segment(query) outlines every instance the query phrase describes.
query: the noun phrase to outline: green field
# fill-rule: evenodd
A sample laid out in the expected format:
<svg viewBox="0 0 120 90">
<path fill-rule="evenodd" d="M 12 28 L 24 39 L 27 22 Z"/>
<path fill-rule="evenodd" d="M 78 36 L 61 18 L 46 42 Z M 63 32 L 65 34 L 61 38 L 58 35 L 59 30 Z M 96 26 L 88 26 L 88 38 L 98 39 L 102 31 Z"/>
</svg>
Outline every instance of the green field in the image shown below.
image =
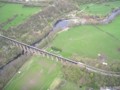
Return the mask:
<svg viewBox="0 0 120 90">
<path fill-rule="evenodd" d="M 120 16 L 117 16 L 112 22 L 112 23 L 105 25 L 99 25 L 93 26 L 95 25 L 85 25 L 73 27 L 66 31 L 58 33 L 52 42 L 49 43 L 47 50 L 52 53 L 54 53 L 60 55 L 64 57 L 70 58 L 77 55 L 84 58 L 90 58 L 94 59 L 98 58 L 98 54 L 102 54 L 106 57 L 107 61 L 119 61 L 120 57 L 120 24 L 119 19 L 120 21 Z M 4 88 L 4 90 L 86 90 L 84 86 L 80 88 L 74 83 L 66 80 L 63 76 L 63 68 L 62 64 L 54 60 L 48 59 L 44 57 L 34 55 L 31 59 L 26 62 L 7 84 Z M 42 10 L 38 7 L 24 7 L 20 4 L 10 4 L 0 3 L 0 23 L 6 22 L 7 20 L 11 18 L 15 15 L 18 15 L 15 19 L 8 24 L 3 27 L 5 30 L 12 26 L 15 26 L 23 22 L 27 19 L 32 15 Z M 85 9 L 84 12 L 86 12 L 90 14 L 105 15 L 109 13 L 113 8 L 117 8 L 120 7 L 120 1 L 115 1 L 117 2 L 110 2 L 102 4 L 87 4 L 82 6 L 81 4 L 80 9 Z M 51 47 L 55 47 L 54 51 Z M 70 69 L 74 72 L 75 70 Z M 84 72 L 83 74 L 80 74 L 84 76 Z M 73 73 L 69 73 L 69 75 L 71 74 Z"/>
<path fill-rule="evenodd" d="M 7 90 L 47 90 L 51 84 L 54 79 L 59 75 L 60 71 L 60 65 L 57 63 L 53 63 L 53 61 L 51 60 L 45 59 L 47 58 L 42 58 L 38 56 L 33 56 L 35 57 L 31 58 L 32 59 L 28 61 L 19 71 L 21 71 L 20 75 L 18 72 L 13 78 L 4 89 Z"/>
<path fill-rule="evenodd" d="M 120 7 L 120 1 L 115 1 L 113 2 L 108 2 L 104 3 L 100 4 L 102 3 L 99 4 L 95 3 L 97 4 L 90 3 L 92 4 L 88 4 L 80 5 L 80 10 L 84 10 L 82 11 L 85 12 L 89 14 L 98 15 L 103 16 L 109 14 L 112 10 Z"/>
<path fill-rule="evenodd" d="M 18 72 L 20 71 L 22 73 L 16 73 L 16 74 L 8 83 L 5 87 L 4 90 L 54 90 L 63 80 L 64 82 L 64 84 L 59 88 L 57 89 L 60 90 L 79 90 L 79 88 L 73 83 L 65 81 L 62 77 L 61 64 L 58 62 L 54 60 L 48 59 L 38 56 L 33 56 L 30 60 L 26 62 L 23 66 Z"/>
<path fill-rule="evenodd" d="M 17 17 L 15 18 L 10 22 L 6 25 L 4 25 L 3 29 L 9 29 L 7 28 L 15 26 L 23 22 L 27 19 L 32 15 L 40 11 L 42 9 L 39 7 L 28 7 L 24 6 L 21 4 L 13 4 L 9 3 L 11 4 L 7 3 L 1 3 L 0 1 L 0 23 L 2 23 L 7 22 L 7 21 L 15 16 Z"/>
<path fill-rule="evenodd" d="M 104 31 L 101 31 L 95 27 L 91 25 L 86 25 L 74 27 L 70 29 L 67 31 L 62 32 L 57 34 L 56 38 L 53 41 L 48 49 L 48 51 L 55 53 L 57 53 L 65 57 L 69 57 L 76 55 L 76 54 L 82 57 L 95 58 L 97 58 L 99 53 L 102 54 L 104 54 L 107 58 L 107 60 L 112 60 L 116 61 L 120 59 L 120 29 L 119 25 L 120 25 L 119 19 L 120 21 L 120 16 L 118 16 L 113 22 L 107 25 L 98 25 L 96 26 L 103 30 Z M 55 47 L 58 48 L 62 50 L 62 52 L 59 52 L 59 53 L 52 49 L 51 47 Z"/>
</svg>

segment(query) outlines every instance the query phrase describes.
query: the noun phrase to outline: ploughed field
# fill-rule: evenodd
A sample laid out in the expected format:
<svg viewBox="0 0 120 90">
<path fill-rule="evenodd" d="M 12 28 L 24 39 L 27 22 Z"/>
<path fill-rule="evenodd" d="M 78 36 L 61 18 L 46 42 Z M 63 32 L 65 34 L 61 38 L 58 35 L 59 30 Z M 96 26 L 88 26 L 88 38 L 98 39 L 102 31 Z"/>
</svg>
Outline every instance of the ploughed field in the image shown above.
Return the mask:
<svg viewBox="0 0 120 90">
<path fill-rule="evenodd" d="M 99 2 L 88 4 L 83 4 L 82 6 L 82 4 L 79 6 L 80 10 L 83 10 L 81 11 L 87 14 L 93 15 L 104 16 L 110 13 L 111 11 L 120 7 L 120 1 L 119 0 L 117 1 L 106 2 L 100 3 Z"/>
<path fill-rule="evenodd" d="M 62 32 L 57 34 L 57 35 L 50 45 L 49 46 L 48 51 L 61 55 L 65 57 L 69 57 L 69 58 L 76 55 L 83 57 L 92 58 L 97 58 L 99 54 L 100 54 L 104 55 L 105 59 L 109 61 L 114 60 L 114 61 L 118 61 L 120 58 L 120 29 L 119 25 L 120 25 L 119 19 L 120 21 L 120 16 L 117 16 L 114 21 L 107 25 L 95 25 L 97 26 L 91 25 L 82 25 L 71 28 L 67 31 Z"/>
<path fill-rule="evenodd" d="M 29 17 L 38 12 L 41 10 L 40 7 L 28 7 L 21 5 L 23 4 L 18 4 L 4 3 L 0 2 L 0 24 L 4 24 L 2 25 L 2 29 L 6 29 L 5 30 L 11 27 L 12 27 L 16 26 L 20 24 L 29 18 Z"/>
</svg>

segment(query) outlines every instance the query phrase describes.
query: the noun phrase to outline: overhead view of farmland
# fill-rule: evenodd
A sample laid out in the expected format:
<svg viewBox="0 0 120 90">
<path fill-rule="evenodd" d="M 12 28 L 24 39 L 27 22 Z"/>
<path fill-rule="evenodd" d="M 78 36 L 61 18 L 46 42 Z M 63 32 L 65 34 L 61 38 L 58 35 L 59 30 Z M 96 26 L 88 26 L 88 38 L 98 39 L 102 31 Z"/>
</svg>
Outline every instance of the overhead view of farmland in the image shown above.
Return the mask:
<svg viewBox="0 0 120 90">
<path fill-rule="evenodd" d="M 1 7 L 0 5 L 0 9 L 1 13 L 0 11 L 1 16 L 0 19 L 0 23 L 2 23 L 3 24 L 2 29 L 6 29 L 5 30 L 11 27 L 13 27 L 21 23 L 28 18 L 33 14 L 38 12 L 39 10 L 40 12 L 40 8 L 35 8 L 37 7 L 33 8 L 24 6 L 17 4 L 10 4 L 0 3 Z"/>
<path fill-rule="evenodd" d="M 0 90 L 120 90 L 120 25 L 120 0 L 0 0 Z"/>
</svg>

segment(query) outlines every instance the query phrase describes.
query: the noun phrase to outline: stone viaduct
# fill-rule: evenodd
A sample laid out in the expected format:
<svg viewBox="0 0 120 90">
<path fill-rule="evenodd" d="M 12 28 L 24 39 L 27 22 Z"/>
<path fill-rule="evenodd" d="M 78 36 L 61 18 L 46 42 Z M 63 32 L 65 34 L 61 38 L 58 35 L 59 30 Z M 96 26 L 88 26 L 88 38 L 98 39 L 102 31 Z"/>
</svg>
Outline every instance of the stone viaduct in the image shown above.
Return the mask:
<svg viewBox="0 0 120 90">
<path fill-rule="evenodd" d="M 66 58 L 63 57 L 55 54 L 53 54 L 43 50 L 36 47 L 32 46 L 26 44 L 10 38 L 3 35 L 0 35 L 0 38 L 2 38 L 6 41 L 8 41 L 13 45 L 19 48 L 25 52 L 30 53 L 32 53 L 43 56 L 44 57 L 51 58 L 53 60 L 60 61 L 64 63 L 68 63 L 76 65 L 80 67 L 81 68 L 87 68 L 85 69 L 91 72 L 97 73 L 103 75 L 111 76 L 120 77 L 120 72 L 116 72 L 108 71 L 96 68 L 92 66 L 84 64 L 84 63 L 76 61 Z"/>
<path fill-rule="evenodd" d="M 0 36 L 1 37 L 6 41 L 8 41 L 13 45 L 19 48 L 25 52 L 29 53 L 33 53 L 37 55 L 42 55 L 44 57 L 51 58 L 53 61 L 53 59 L 58 61 L 69 62 L 75 64 L 79 63 L 78 62 L 65 58 L 62 57 L 48 52 L 40 49 L 33 46 L 28 45 L 24 43 L 18 41 L 5 36 L 1 35 Z"/>
</svg>

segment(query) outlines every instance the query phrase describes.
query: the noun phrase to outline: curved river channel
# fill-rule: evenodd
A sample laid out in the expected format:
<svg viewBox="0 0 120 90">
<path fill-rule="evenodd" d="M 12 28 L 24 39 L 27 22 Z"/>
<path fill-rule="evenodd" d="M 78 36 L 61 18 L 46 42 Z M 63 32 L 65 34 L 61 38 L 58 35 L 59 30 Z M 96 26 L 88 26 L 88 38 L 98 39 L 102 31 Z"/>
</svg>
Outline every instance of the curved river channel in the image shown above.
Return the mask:
<svg viewBox="0 0 120 90">
<path fill-rule="evenodd" d="M 53 26 L 53 30 L 61 29 L 62 30 L 69 27 L 70 25 L 75 24 L 77 23 L 75 21 L 74 23 L 75 19 L 70 19 L 64 20 L 66 19 L 62 20 L 58 20 Z M 116 16 L 120 14 L 120 8 L 117 9 L 112 11 L 107 17 L 100 21 L 99 20 L 99 24 L 107 24 L 111 22 Z M 83 19 L 85 20 L 85 18 L 84 18 L 78 20 L 77 24 L 81 24 L 83 21 Z M 87 21 L 87 19 L 84 23 L 84 24 L 88 24 Z M 76 19 L 78 19 L 77 17 Z"/>
</svg>

